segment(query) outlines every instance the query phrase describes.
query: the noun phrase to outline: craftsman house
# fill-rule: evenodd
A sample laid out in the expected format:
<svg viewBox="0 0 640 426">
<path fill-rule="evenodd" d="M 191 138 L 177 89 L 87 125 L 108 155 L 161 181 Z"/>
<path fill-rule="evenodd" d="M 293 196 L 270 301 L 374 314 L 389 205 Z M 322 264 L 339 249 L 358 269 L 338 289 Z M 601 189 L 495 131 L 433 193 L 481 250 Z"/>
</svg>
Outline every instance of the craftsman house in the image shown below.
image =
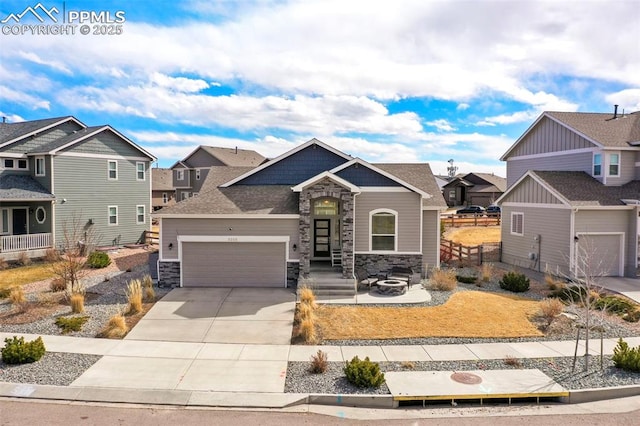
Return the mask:
<svg viewBox="0 0 640 426">
<path fill-rule="evenodd" d="M 256 167 L 212 167 L 199 195 L 163 209 L 154 215 L 160 223 L 159 279 L 166 285 L 225 287 L 282 287 L 296 284 L 299 275 L 313 277 L 311 264 L 338 257 L 340 261 L 335 270 L 336 275 L 353 281 L 354 268 L 363 268 L 372 273 L 387 273 L 393 266 L 411 267 L 416 274 L 420 274 L 427 264 L 439 264 L 440 212 L 446 206 L 428 164 L 371 164 L 361 159 L 352 157 L 315 138 L 272 160 Z"/>
<path fill-rule="evenodd" d="M 47 248 L 60 247 L 68 230 L 76 224 L 82 227 L 80 234 L 92 234 L 97 245 L 118 245 L 138 242 L 150 225 L 151 189 L 150 165 L 156 158 L 108 125 L 89 127 L 71 116 L 15 123 L 0 123 L 0 257 L 9 260 L 17 258 L 20 252 L 26 252 L 32 257 L 41 256 Z"/>
<path fill-rule="evenodd" d="M 638 244 L 640 201 L 640 112 L 619 115 L 616 108 L 613 114 L 593 113 L 545 112 L 539 117 L 501 158 L 507 165 L 508 189 L 498 201 L 502 208 L 502 246 L 504 262 L 541 271 L 546 270 L 568 276 L 582 274 L 585 257 L 590 257 L 595 275 L 636 276 L 638 265 Z"/>
<path fill-rule="evenodd" d="M 235 148 L 227 148 L 208 146 L 199 146 L 183 159 L 177 162 L 170 168 L 172 171 L 172 185 L 175 191 L 175 199 L 179 201 L 198 195 L 209 172 L 209 168 L 213 166 L 248 167 L 256 167 L 268 160 L 255 151 Z"/>
</svg>

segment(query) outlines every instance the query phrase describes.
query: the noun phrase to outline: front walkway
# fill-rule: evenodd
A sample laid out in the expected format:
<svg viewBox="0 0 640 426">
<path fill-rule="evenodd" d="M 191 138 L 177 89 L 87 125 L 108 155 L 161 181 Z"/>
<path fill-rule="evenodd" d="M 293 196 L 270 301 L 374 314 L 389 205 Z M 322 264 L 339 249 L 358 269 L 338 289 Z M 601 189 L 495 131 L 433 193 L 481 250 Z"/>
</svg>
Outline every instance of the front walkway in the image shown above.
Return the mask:
<svg viewBox="0 0 640 426">
<path fill-rule="evenodd" d="M 636 278 L 614 277 L 600 277 L 598 284 L 608 290 L 616 292 L 625 296 L 633 300 L 638 303 L 640 303 L 640 279 Z"/>
</svg>

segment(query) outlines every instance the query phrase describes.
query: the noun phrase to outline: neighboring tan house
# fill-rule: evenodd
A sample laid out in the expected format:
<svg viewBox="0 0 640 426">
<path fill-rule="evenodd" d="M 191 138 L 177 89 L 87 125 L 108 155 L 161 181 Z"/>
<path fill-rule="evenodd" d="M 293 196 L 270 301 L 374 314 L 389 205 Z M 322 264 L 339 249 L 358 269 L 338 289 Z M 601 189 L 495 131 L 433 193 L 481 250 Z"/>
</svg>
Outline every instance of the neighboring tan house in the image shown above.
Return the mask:
<svg viewBox="0 0 640 426">
<path fill-rule="evenodd" d="M 47 248 L 60 247 L 63 242 L 65 231 L 70 232 L 75 223 L 83 228 L 81 233 L 94 235 L 96 245 L 116 245 L 138 242 L 149 227 L 151 188 L 150 165 L 156 158 L 108 125 L 89 127 L 71 116 L 15 123 L 0 123 L 0 256 L 7 260 L 17 258 L 20 252 L 25 251 L 33 258 L 42 255 Z"/>
<path fill-rule="evenodd" d="M 236 167 L 213 167 L 206 180 L 200 195 L 164 209 L 154 216 L 160 220 L 159 278 L 167 285 L 179 285 L 185 287 L 283 287 L 296 284 L 299 274 L 312 277 L 311 262 L 328 261 L 335 252 L 342 258 L 335 277 L 353 280 L 355 268 L 364 268 L 370 273 L 387 273 L 394 266 L 411 267 L 416 274 L 421 274 L 426 265 L 439 265 L 440 213 L 446 206 L 428 164 L 371 164 L 358 158 L 353 158 L 317 140 L 313 139 L 256 168 Z"/>
<path fill-rule="evenodd" d="M 548 270 L 565 276 L 580 275 L 586 257 L 594 261 L 591 267 L 597 275 L 636 276 L 638 264 L 638 242 L 640 203 L 640 112 L 618 116 L 617 111 L 612 114 L 592 113 L 544 112 L 501 158 L 507 165 L 508 190 L 498 201 L 502 208 L 502 258 L 504 262 L 541 271 Z"/>
<path fill-rule="evenodd" d="M 256 167 L 268 160 L 255 151 L 235 148 L 226 148 L 207 146 L 199 146 L 183 159 L 175 163 L 171 168 L 173 175 L 173 181 L 172 185 L 175 190 L 175 196 L 177 201 L 181 201 L 193 196 L 197 196 L 200 191 L 209 171 L 209 167 L 216 166 L 251 167 Z"/>
<path fill-rule="evenodd" d="M 450 206 L 473 205 L 478 205 L 486 207 L 494 203 L 503 194 L 506 189 L 506 179 L 502 177 L 487 173 L 469 173 L 467 174 L 454 177 L 442 187 L 443 194 L 448 205 Z"/>
<path fill-rule="evenodd" d="M 152 180 L 152 207 L 154 211 L 175 203 L 175 192 L 172 179 L 172 169 L 156 168 L 151 168 Z"/>
</svg>

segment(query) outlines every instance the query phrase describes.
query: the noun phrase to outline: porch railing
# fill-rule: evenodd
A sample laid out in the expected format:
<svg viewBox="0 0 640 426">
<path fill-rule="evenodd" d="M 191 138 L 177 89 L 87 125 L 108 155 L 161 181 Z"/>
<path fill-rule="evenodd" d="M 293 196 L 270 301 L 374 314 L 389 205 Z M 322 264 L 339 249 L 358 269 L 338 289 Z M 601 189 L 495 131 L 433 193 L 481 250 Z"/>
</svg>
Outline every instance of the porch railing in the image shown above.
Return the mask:
<svg viewBox="0 0 640 426">
<path fill-rule="evenodd" d="M 51 247 L 51 233 L 39 233 L 35 234 L 26 234 L 20 235 L 0 236 L 0 252 L 15 252 L 38 249 L 42 249 Z"/>
</svg>

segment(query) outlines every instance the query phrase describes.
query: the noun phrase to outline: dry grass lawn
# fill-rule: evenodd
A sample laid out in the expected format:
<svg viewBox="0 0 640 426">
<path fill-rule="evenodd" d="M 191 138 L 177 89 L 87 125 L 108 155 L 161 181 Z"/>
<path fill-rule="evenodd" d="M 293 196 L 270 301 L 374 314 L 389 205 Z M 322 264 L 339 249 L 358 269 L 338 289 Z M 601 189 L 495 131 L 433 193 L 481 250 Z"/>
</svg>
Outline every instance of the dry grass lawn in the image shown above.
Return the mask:
<svg viewBox="0 0 640 426">
<path fill-rule="evenodd" d="M 55 275 L 52 271 L 52 264 L 46 263 L 40 263 L 27 266 L 22 266 L 14 268 L 5 269 L 0 271 L 0 289 L 8 288 L 19 285 L 23 285 L 51 278 Z"/>
<path fill-rule="evenodd" d="M 445 232 L 445 238 L 466 246 L 475 246 L 484 243 L 501 242 L 501 233 L 500 226 L 490 226 L 488 227 L 467 227 L 451 228 Z"/>
<path fill-rule="evenodd" d="M 512 296 L 473 291 L 457 292 L 443 305 L 431 307 L 401 307 L 331 306 L 323 305 L 316 312 L 323 340 L 412 338 L 427 337 L 450 337 L 489 338 L 534 337 L 544 335 L 528 319 L 539 311 L 539 302 Z"/>
</svg>

